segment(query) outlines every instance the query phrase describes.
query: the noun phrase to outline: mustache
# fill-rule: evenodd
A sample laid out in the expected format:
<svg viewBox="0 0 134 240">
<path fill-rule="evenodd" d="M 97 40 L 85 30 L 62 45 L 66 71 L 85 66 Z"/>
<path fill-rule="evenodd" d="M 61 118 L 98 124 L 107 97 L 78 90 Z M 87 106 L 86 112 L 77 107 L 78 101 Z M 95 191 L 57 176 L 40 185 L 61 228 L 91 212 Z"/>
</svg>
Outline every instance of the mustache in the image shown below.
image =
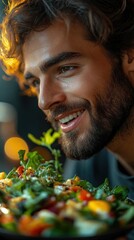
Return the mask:
<svg viewBox="0 0 134 240">
<path fill-rule="evenodd" d="M 79 102 L 75 103 L 59 104 L 52 108 L 54 109 L 50 110 L 47 114 L 47 117 L 48 121 L 52 122 L 57 116 L 66 112 L 70 112 L 74 110 L 75 109 L 87 109 L 89 112 L 91 108 L 91 104 L 87 100 L 83 99 L 82 101 L 78 103 Z"/>
</svg>

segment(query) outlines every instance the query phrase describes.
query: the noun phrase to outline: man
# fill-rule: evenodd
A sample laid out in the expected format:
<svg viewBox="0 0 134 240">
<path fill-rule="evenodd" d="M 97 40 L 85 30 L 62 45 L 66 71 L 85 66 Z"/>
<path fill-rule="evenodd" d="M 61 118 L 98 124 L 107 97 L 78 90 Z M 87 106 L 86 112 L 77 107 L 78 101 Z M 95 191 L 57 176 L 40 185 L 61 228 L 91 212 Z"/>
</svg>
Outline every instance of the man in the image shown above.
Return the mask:
<svg viewBox="0 0 134 240">
<path fill-rule="evenodd" d="M 1 39 L 1 59 L 7 73 L 17 77 L 21 84 L 23 80 L 38 97 L 38 104 L 55 129 L 61 129 L 62 135 L 61 141 L 62 147 L 68 159 L 87 159 L 94 155 L 93 159 L 87 161 L 83 160 L 79 163 L 87 162 L 90 166 L 83 175 L 89 175 L 92 182 L 91 175 L 94 183 L 106 176 L 110 179 L 111 185 L 118 184 L 126 184 L 130 190 L 129 197 L 134 198 L 134 149 L 133 145 L 134 141 L 134 87 L 134 0 L 96 0 L 92 1 L 88 0 L 83 1 L 81 0 L 23 0 L 21 1 L 11 0 L 2 26 Z M 100 153 L 103 158 L 98 158 L 96 154 L 105 148 L 106 149 Z M 96 171 L 101 177 L 92 175 Z"/>
</svg>

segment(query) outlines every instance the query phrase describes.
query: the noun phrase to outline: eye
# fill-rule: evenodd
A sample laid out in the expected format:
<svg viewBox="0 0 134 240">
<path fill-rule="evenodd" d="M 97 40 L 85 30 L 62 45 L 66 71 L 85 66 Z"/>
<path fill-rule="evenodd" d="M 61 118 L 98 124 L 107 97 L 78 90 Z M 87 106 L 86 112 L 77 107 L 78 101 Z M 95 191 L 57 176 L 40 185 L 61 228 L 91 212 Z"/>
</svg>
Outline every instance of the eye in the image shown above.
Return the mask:
<svg viewBox="0 0 134 240">
<path fill-rule="evenodd" d="M 73 65 L 63 65 L 65 66 L 60 66 L 58 69 L 58 75 L 61 76 L 65 77 L 69 77 L 74 74 L 78 67 L 79 66 Z"/>
<path fill-rule="evenodd" d="M 28 80 L 25 84 L 25 93 L 31 96 L 37 96 L 39 92 L 40 81 L 37 79 L 32 78 Z"/>
<path fill-rule="evenodd" d="M 38 86 L 39 88 L 40 82 L 38 79 L 33 79 L 31 86 L 32 84 L 32 86 L 37 88 Z"/>
<path fill-rule="evenodd" d="M 63 66 L 59 68 L 59 72 L 60 74 L 65 73 L 65 72 L 74 70 L 75 67 L 73 66 Z"/>
<path fill-rule="evenodd" d="M 38 88 L 39 88 L 40 83 L 39 79 L 30 79 L 28 82 L 29 87 Z"/>
</svg>

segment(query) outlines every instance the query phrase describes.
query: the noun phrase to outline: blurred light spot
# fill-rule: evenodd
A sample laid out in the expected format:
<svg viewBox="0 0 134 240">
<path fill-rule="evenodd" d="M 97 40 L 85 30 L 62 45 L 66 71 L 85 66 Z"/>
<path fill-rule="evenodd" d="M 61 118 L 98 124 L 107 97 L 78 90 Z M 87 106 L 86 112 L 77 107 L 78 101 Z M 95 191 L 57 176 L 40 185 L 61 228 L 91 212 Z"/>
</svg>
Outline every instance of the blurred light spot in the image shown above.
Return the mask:
<svg viewBox="0 0 134 240">
<path fill-rule="evenodd" d="M 9 104 L 10 103 L 0 102 L 0 122 L 5 122 L 3 123 L 7 122 L 8 123 L 14 121 L 12 122 L 16 122 L 17 115 L 16 110 L 13 105 Z"/>
<path fill-rule="evenodd" d="M 44 160 L 47 161 L 54 159 L 53 158 L 53 156 L 49 150 L 43 147 L 37 146 L 38 147 L 34 147 L 34 148 L 30 150 L 33 151 L 37 151 L 43 158 L 44 156 Z"/>
<path fill-rule="evenodd" d="M 9 209 L 6 208 L 1 205 L 3 204 L 0 204 L 0 212 L 2 212 L 4 214 L 8 214 L 9 213 Z"/>
<path fill-rule="evenodd" d="M 29 151 L 27 143 L 21 138 L 17 137 L 12 137 L 8 139 L 5 144 L 4 149 L 5 153 L 7 156 L 9 158 L 13 160 L 19 160 L 19 153 L 18 155 L 19 150 L 23 150 L 27 151 L 25 153 L 25 158 L 26 160 L 26 155 L 28 152 Z"/>
</svg>

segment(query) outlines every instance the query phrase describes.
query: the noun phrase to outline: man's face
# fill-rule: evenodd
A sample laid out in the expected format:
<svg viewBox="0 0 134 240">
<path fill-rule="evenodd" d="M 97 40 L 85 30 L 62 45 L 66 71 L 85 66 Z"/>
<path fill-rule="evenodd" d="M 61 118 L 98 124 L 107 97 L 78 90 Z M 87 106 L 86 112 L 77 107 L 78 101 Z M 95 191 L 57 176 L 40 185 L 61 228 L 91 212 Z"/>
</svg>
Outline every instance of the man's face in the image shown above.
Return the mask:
<svg viewBox="0 0 134 240">
<path fill-rule="evenodd" d="M 23 52 L 25 67 L 24 75 L 27 80 L 28 84 L 36 89 L 38 96 L 39 107 L 43 110 L 49 120 L 56 129 L 61 129 L 62 133 L 62 146 L 68 158 L 84 159 L 89 157 L 100 150 L 109 143 L 119 130 L 129 114 L 134 102 L 134 91 L 127 77 L 124 73 L 119 63 L 115 60 L 110 58 L 104 48 L 86 39 L 85 31 L 80 24 L 76 22 L 67 27 L 65 23 L 61 21 L 56 21 L 50 27 L 40 32 L 32 32 L 27 38 L 23 47 Z"/>
</svg>

